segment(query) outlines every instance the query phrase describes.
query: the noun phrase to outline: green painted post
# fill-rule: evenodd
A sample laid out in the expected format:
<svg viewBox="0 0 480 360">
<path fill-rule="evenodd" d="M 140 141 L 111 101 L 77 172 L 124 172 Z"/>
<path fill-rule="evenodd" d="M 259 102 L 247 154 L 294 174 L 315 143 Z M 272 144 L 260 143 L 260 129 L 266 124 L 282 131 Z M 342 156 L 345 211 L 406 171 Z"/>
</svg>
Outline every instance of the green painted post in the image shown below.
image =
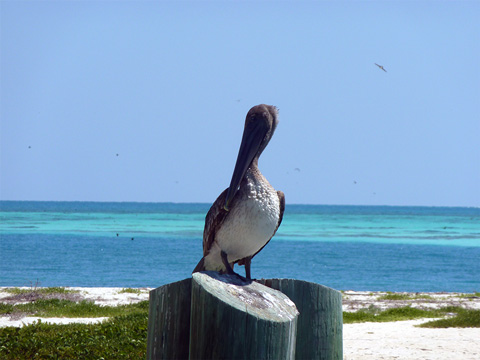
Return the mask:
<svg viewBox="0 0 480 360">
<path fill-rule="evenodd" d="M 188 350 L 189 344 L 191 296 L 191 278 L 165 285 L 151 291 L 149 295 L 149 314 L 147 344 L 147 360 L 166 359 L 188 359 L 189 355 Z"/>
<path fill-rule="evenodd" d="M 214 272 L 193 273 L 190 339 L 190 359 L 273 359 L 294 359 L 297 319 L 298 313 L 294 303 L 286 296 L 280 292 L 255 282 L 244 283 L 235 276 L 229 275 L 220 275 Z"/>
<path fill-rule="evenodd" d="M 289 297 L 296 305 L 299 312 L 298 326 L 296 346 L 296 359 L 318 359 L 339 360 L 343 360 L 343 339 L 342 335 L 343 325 L 342 296 L 340 292 L 322 285 L 317 284 L 300 280 L 288 279 L 260 279 L 259 282 L 280 291 Z"/>
<path fill-rule="evenodd" d="M 223 275 L 213 272 L 194 273 L 192 278 L 187 279 L 160 287 L 150 292 L 150 301 L 147 346 L 147 359 L 306 359 L 342 360 L 343 347 L 342 338 L 342 310 L 341 293 L 325 286 L 300 280 L 286 279 L 264 279 L 250 283 L 243 283 L 235 276 Z"/>
</svg>

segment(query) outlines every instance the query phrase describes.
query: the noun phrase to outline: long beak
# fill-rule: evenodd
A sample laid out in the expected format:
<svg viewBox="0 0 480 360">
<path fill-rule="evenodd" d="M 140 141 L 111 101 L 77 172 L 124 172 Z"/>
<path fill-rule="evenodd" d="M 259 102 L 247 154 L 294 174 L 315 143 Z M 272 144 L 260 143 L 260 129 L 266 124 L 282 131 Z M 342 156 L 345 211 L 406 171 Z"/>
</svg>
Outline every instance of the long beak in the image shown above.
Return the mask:
<svg viewBox="0 0 480 360">
<path fill-rule="evenodd" d="M 249 124 L 245 127 L 236 163 L 228 191 L 224 207 L 228 212 L 231 201 L 237 193 L 240 183 L 258 152 L 263 141 L 268 131 L 267 125 L 263 122 L 256 121 Z"/>
</svg>

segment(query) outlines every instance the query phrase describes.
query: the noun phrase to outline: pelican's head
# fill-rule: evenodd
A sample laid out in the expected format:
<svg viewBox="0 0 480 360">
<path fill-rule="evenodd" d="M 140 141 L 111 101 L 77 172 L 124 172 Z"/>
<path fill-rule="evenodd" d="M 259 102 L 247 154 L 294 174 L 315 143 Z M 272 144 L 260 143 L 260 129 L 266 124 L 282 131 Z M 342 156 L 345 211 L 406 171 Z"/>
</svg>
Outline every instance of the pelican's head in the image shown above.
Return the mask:
<svg viewBox="0 0 480 360">
<path fill-rule="evenodd" d="M 229 210 L 229 204 L 237 192 L 239 186 L 247 170 L 253 163 L 256 165 L 259 157 L 271 139 L 278 123 L 278 111 L 275 106 L 262 104 L 252 107 L 248 112 L 246 117 L 244 131 L 235 167 L 227 194 L 226 201 L 224 206 L 225 210 Z"/>
</svg>

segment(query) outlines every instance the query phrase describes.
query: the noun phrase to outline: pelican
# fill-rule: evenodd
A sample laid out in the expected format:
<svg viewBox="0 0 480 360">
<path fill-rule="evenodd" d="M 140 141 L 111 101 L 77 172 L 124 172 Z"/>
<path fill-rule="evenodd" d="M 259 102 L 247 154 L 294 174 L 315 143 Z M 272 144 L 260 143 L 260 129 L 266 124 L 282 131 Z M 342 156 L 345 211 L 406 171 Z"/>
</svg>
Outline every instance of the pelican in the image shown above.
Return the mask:
<svg viewBox="0 0 480 360">
<path fill-rule="evenodd" d="M 243 135 L 236 163 L 229 187 L 223 191 L 213 204 L 206 215 L 203 239 L 203 257 L 192 272 L 203 271 L 207 270 L 230 274 L 235 274 L 233 270 L 234 264 L 245 265 L 246 279 L 251 280 L 251 260 L 271 239 L 275 234 L 282 221 L 285 207 L 285 198 L 283 192 L 275 190 L 258 169 L 258 159 L 272 137 L 278 123 L 278 111 L 276 107 L 269 105 L 262 104 L 252 107 L 247 114 Z"/>
<path fill-rule="evenodd" d="M 379 67 L 379 68 L 385 72 L 387 72 L 387 71 L 383 66 L 376 63 L 374 63 L 375 65 Z"/>
</svg>

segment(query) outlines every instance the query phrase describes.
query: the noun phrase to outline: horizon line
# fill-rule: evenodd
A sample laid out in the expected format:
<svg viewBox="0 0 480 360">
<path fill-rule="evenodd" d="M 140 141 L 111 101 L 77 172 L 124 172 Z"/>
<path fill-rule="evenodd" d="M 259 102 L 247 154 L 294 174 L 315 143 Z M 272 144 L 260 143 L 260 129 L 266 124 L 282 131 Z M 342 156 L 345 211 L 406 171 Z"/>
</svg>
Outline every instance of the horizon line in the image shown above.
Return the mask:
<svg viewBox="0 0 480 360">
<path fill-rule="evenodd" d="M 0 199 L 0 202 L 43 202 L 66 203 L 115 203 L 119 204 L 123 203 L 140 204 L 177 204 L 179 205 L 186 204 L 212 205 L 212 202 L 184 202 L 162 201 L 120 201 L 116 200 L 112 201 L 90 200 L 6 200 Z M 357 204 L 324 204 L 302 203 L 288 203 L 285 205 L 308 206 L 329 206 L 336 207 L 334 206 L 367 207 L 417 207 L 440 208 L 467 208 L 480 209 L 480 206 L 476 206 L 472 205 L 468 206 L 463 205 L 397 205 L 379 204 L 375 205 Z"/>
</svg>

